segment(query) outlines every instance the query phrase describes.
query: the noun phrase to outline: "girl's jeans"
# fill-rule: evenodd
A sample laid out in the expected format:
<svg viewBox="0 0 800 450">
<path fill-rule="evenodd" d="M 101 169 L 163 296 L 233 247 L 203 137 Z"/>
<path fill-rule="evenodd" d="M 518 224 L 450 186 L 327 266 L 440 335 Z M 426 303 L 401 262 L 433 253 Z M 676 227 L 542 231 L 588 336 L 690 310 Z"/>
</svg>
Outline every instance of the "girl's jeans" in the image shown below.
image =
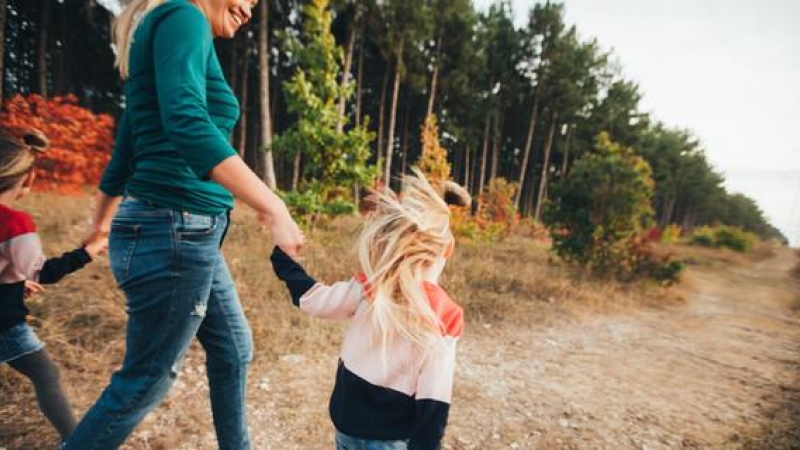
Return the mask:
<svg viewBox="0 0 800 450">
<path fill-rule="evenodd" d="M 80 423 L 66 445 L 67 450 L 117 449 L 146 414 L 159 404 L 175 380 L 182 360 L 195 335 L 205 350 L 213 418 L 220 449 L 250 449 L 246 415 L 246 385 L 247 369 L 252 357 L 252 336 L 225 261 L 219 249 L 228 225 L 228 214 L 216 216 L 200 215 L 163 208 L 142 200 L 127 198 L 121 204 L 111 226 L 109 249 L 112 273 L 126 295 L 128 320 L 125 358 L 121 369 L 114 373 L 108 386 Z"/>
<path fill-rule="evenodd" d="M 407 442 L 402 440 L 392 441 L 383 441 L 363 439 L 349 436 L 342 433 L 337 430 L 335 438 L 336 446 L 336 450 L 407 450 Z"/>
</svg>

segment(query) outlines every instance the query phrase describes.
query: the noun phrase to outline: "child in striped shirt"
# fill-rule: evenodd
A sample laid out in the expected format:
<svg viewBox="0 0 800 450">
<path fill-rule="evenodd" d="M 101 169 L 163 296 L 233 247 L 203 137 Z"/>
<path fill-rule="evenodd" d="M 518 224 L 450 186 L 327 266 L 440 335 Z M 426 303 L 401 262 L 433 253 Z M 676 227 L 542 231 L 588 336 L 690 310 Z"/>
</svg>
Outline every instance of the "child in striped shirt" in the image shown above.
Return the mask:
<svg viewBox="0 0 800 450">
<path fill-rule="evenodd" d="M 462 310 L 439 285 L 439 277 L 454 248 L 454 240 L 449 227 L 450 213 L 448 203 L 465 206 L 470 203 L 469 193 L 452 182 L 430 184 L 418 170 L 415 175 L 405 177 L 401 197 L 397 198 L 389 192 L 373 194 L 374 209 L 359 239 L 358 247 L 362 273 L 349 280 L 327 285 L 311 278 L 300 265 L 276 247 L 271 258 L 276 274 L 288 287 L 294 304 L 312 316 L 336 319 L 349 319 L 329 407 L 330 415 L 336 429 L 336 448 L 340 450 L 363 449 L 393 449 L 430 450 L 440 448 L 449 411 L 455 365 L 456 345 L 464 326 Z"/>
</svg>

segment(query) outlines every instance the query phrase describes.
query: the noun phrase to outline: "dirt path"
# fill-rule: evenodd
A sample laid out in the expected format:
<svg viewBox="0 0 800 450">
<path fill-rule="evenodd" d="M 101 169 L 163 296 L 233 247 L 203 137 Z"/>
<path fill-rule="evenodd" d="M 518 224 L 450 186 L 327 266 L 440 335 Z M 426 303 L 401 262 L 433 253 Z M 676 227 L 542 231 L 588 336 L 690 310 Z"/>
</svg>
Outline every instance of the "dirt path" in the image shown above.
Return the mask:
<svg viewBox="0 0 800 450">
<path fill-rule="evenodd" d="M 471 323 L 461 342 L 455 394 L 445 450 L 560 449 L 800 448 L 800 315 L 790 313 L 789 304 L 798 299 L 798 285 L 787 276 L 797 257 L 784 249 L 768 260 L 745 266 L 692 268 L 685 289 L 686 305 L 636 311 L 628 314 L 600 316 L 545 327 Z M 332 435 L 326 407 L 336 365 L 336 343 L 326 336 L 327 347 L 283 355 L 276 361 L 256 360 L 251 370 L 250 419 L 254 449 L 308 450 L 329 449 Z M 168 399 L 140 425 L 123 449 L 204 450 L 217 448 L 210 417 L 201 351 L 192 350 Z M 13 408 L 18 414 L 3 420 L 12 427 L 32 415 Z M 7 445 L 9 449 L 32 448 L 14 441 Z"/>
<path fill-rule="evenodd" d="M 473 324 L 461 343 L 455 396 L 445 448 L 455 450 L 578 448 L 582 449 L 799 448 L 800 360 L 800 320 L 787 309 L 798 292 L 786 273 L 796 260 L 790 251 L 782 251 L 773 258 L 751 266 L 722 269 L 692 268 L 684 305 L 659 309 L 647 309 L 625 315 L 595 317 L 582 322 L 542 329 Z M 336 361 L 335 354 L 321 361 L 301 354 L 287 354 L 276 364 L 258 366 L 253 369 L 250 419 L 256 449 L 328 449 L 331 434 L 326 405 Z M 186 416 L 187 411 L 206 411 L 201 372 L 186 374 L 167 408 L 158 409 L 128 448 L 143 448 L 149 433 L 163 436 L 176 428 L 191 429 L 191 423 L 175 422 L 174 416 Z M 178 438 L 182 449 L 214 448 L 213 431 L 206 427 Z"/>
<path fill-rule="evenodd" d="M 780 431 L 799 433 L 800 418 L 786 414 L 785 409 L 800 402 L 798 379 L 800 372 L 800 320 L 789 314 L 787 306 L 797 293 L 786 272 L 796 262 L 793 253 L 784 250 L 774 257 L 750 267 L 723 270 L 693 269 L 693 288 L 687 291 L 688 305 L 661 310 L 648 310 L 625 316 L 598 317 L 588 322 L 550 329 L 489 330 L 463 339 L 459 385 L 449 436 L 452 449 L 558 448 L 738 448 L 744 446 L 759 448 L 800 448 L 800 439 L 791 446 Z M 771 440 L 760 436 L 763 429 L 771 430 Z"/>
</svg>

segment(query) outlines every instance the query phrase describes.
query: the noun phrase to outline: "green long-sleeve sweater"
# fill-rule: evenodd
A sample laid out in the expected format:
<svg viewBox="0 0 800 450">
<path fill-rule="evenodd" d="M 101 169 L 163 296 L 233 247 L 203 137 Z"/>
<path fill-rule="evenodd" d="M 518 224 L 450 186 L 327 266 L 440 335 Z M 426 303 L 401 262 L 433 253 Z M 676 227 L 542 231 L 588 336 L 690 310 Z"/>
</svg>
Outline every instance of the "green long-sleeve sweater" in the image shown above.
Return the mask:
<svg viewBox="0 0 800 450">
<path fill-rule="evenodd" d="M 226 189 L 208 178 L 209 170 L 235 153 L 229 142 L 229 136 L 239 116 L 239 105 L 224 77 L 214 48 L 210 25 L 201 11 L 186 0 L 170 0 L 147 13 L 135 32 L 130 51 L 129 74 L 124 87 L 126 106 L 118 127 L 115 148 L 100 185 L 100 190 L 111 197 L 127 194 L 178 210 L 202 214 L 218 214 L 232 208 L 233 197 Z"/>
</svg>

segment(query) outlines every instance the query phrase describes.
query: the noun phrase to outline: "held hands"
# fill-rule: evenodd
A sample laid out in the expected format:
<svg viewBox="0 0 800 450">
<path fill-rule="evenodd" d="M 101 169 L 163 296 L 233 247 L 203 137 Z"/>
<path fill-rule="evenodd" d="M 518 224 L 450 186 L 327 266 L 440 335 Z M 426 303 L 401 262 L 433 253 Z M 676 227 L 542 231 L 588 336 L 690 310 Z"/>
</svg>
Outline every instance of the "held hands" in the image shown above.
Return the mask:
<svg viewBox="0 0 800 450">
<path fill-rule="evenodd" d="M 84 249 L 89 255 L 93 259 L 100 255 L 104 255 L 108 249 L 108 232 L 98 230 L 94 230 L 83 242 Z"/>
<path fill-rule="evenodd" d="M 293 258 L 297 257 L 300 250 L 305 243 L 305 238 L 302 231 L 291 216 L 285 204 L 277 214 L 269 216 L 262 213 L 258 214 L 258 220 L 263 224 L 268 226 L 272 235 L 275 245 L 279 247 L 286 253 Z"/>
</svg>

